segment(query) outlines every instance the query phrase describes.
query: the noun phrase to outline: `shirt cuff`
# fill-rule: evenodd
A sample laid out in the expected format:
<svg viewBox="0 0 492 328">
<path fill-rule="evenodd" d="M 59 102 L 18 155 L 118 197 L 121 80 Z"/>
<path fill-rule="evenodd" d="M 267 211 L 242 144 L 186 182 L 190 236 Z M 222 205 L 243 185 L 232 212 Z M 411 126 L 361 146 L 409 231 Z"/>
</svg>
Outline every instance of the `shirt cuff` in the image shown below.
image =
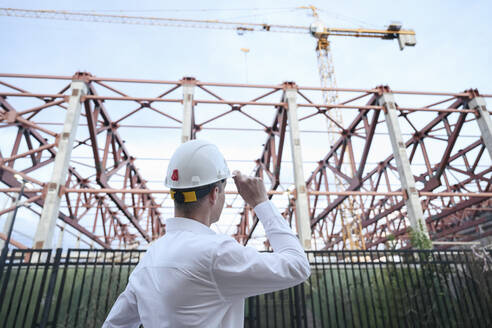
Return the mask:
<svg viewBox="0 0 492 328">
<path fill-rule="evenodd" d="M 278 211 L 273 205 L 271 201 L 270 200 L 266 200 L 261 203 L 255 206 L 254 209 L 255 214 L 260 218 L 271 217 L 274 213 Z"/>
<path fill-rule="evenodd" d="M 287 223 L 287 222 L 274 205 L 269 199 L 255 206 L 254 211 L 255 213 L 262 223 L 264 228 L 265 228 L 266 232 L 271 231 L 275 227 L 282 230 L 288 231 L 293 234 L 292 230 L 290 228 Z"/>
</svg>

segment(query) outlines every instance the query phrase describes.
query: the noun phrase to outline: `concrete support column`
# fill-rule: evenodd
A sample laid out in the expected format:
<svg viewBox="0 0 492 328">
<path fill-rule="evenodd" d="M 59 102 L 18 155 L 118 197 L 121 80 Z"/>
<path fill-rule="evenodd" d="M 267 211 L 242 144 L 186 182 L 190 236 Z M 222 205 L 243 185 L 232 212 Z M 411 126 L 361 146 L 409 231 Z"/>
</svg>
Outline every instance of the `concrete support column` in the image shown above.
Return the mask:
<svg viewBox="0 0 492 328">
<path fill-rule="evenodd" d="M 14 215 L 14 211 L 12 210 L 5 214 L 6 218 L 3 229 L 3 233 L 4 233 L 6 237 L 10 229 L 11 223 L 12 225 Z M 3 208 L 11 207 L 15 205 L 15 201 L 16 197 L 12 198 L 13 199 L 9 201 L 8 196 L 5 200 Z M 0 250 L 4 248 L 5 242 L 3 239 L 0 239 Z"/>
<path fill-rule="evenodd" d="M 306 183 L 304 177 L 302 155 L 301 150 L 300 137 L 296 98 L 297 92 L 295 85 L 290 85 L 285 91 L 284 100 L 287 104 L 288 123 L 289 127 L 292 158 L 295 188 L 297 192 L 296 201 L 296 224 L 299 238 L 303 247 L 307 250 L 311 249 L 311 228 L 308 203 L 308 199 L 306 187 Z"/>
<path fill-rule="evenodd" d="M 184 78 L 182 88 L 183 86 L 183 109 L 182 132 L 182 143 L 185 143 L 193 138 L 193 100 L 195 84 L 195 78 Z"/>
<path fill-rule="evenodd" d="M 85 82 L 74 80 L 71 85 L 72 94 L 69 99 L 68 108 L 67 108 L 63 130 L 58 139 L 58 151 L 55 160 L 51 179 L 47 187 L 47 192 L 41 217 L 37 227 L 34 239 L 34 248 L 52 248 L 53 237 L 56 221 L 58 217 L 59 209 L 61 198 L 61 187 L 65 184 L 68 171 L 69 163 L 79 121 L 82 104 L 81 99 L 87 92 L 87 86 Z"/>
<path fill-rule="evenodd" d="M 384 107 L 385 117 L 391 143 L 400 178 L 402 190 L 404 193 L 405 205 L 406 203 L 408 217 L 412 228 L 416 231 L 420 231 L 429 237 L 427 227 L 424 219 L 422 207 L 419 199 L 419 195 L 415 186 L 415 182 L 406 150 L 405 144 L 403 140 L 400 127 L 398 121 L 398 112 L 397 112 L 393 94 L 389 93 L 383 93 L 379 100 L 379 104 Z"/>
<path fill-rule="evenodd" d="M 476 110 L 477 119 L 477 123 L 481 132 L 482 137 L 483 141 L 491 159 L 492 159 L 492 121 L 489 112 L 487 111 L 485 99 L 482 97 L 476 97 L 468 102 L 468 107 L 471 109 Z"/>
</svg>

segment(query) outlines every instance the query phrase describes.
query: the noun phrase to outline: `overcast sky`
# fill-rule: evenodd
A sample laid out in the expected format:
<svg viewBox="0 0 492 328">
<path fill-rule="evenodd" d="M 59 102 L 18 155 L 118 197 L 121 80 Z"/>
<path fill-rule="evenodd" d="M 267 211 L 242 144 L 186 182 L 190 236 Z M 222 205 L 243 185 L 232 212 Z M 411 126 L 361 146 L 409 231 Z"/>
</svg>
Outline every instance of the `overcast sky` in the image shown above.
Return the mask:
<svg viewBox="0 0 492 328">
<path fill-rule="evenodd" d="M 400 21 L 404 28 L 414 29 L 417 35 L 417 46 L 400 51 L 396 40 L 363 39 L 343 37 L 332 37 L 332 49 L 338 86 L 350 88 L 371 88 L 384 83 L 397 90 L 440 91 L 458 92 L 470 88 L 477 88 L 483 93 L 492 93 L 490 79 L 492 75 L 491 58 L 492 5 L 490 1 L 227 1 L 141 1 L 0 1 L 2 7 L 34 9 L 95 10 L 110 14 L 207 19 L 307 26 L 314 20 L 309 11 L 297 7 L 312 4 L 319 8 L 320 19 L 329 27 L 360 27 L 383 28 L 393 21 Z M 315 40 L 310 35 L 252 32 L 240 36 L 234 31 L 128 25 L 17 18 L 0 16 L 0 28 L 3 44 L 0 54 L 0 71 L 7 73 L 70 75 L 77 71 L 87 71 L 97 76 L 173 80 L 178 80 L 185 76 L 192 76 L 202 81 L 213 82 L 276 84 L 291 80 L 302 86 L 318 86 L 319 80 L 315 50 Z M 327 151 L 313 149 L 312 145 L 305 145 L 304 159 L 315 161 L 322 158 Z M 261 143 L 252 152 L 259 155 Z M 246 55 L 240 48 L 250 49 Z M 170 155 L 162 152 L 163 158 Z"/>
<path fill-rule="evenodd" d="M 339 27 L 383 27 L 392 21 L 401 21 L 404 28 L 413 28 L 417 34 L 417 46 L 400 51 L 396 41 L 333 37 L 333 54 L 339 86 L 370 87 L 383 83 L 397 89 L 458 91 L 472 87 L 490 91 L 491 30 L 492 24 L 489 16 L 492 9 L 491 1 L 310 1 L 179 1 L 49 1 L 0 1 L 2 7 L 79 10 L 123 10 L 122 14 L 205 19 L 216 19 L 277 24 L 309 25 L 313 20 L 308 11 L 295 8 L 312 3 L 320 9 L 320 16 L 327 26 Z M 250 33 L 240 36 L 233 31 L 205 30 L 59 21 L 54 21 L 1 17 L 0 25 L 4 47 L 0 55 L 3 71 L 20 73 L 69 74 L 82 69 L 99 76 L 175 79 L 191 75 L 203 81 L 245 82 L 245 60 L 240 48 L 250 48 L 247 58 L 248 80 L 253 83 L 277 83 L 292 79 L 301 85 L 318 85 L 318 78 L 313 38 L 308 35 L 295 35 L 272 33 Z"/>
</svg>

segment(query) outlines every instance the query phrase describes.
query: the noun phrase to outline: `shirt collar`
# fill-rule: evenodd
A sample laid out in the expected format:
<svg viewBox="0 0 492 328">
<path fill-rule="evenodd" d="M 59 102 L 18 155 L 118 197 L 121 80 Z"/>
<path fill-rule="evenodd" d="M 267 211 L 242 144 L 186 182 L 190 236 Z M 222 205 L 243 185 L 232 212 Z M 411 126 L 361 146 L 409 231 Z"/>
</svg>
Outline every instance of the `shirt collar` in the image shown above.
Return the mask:
<svg viewBox="0 0 492 328">
<path fill-rule="evenodd" d="M 205 225 L 195 220 L 186 218 L 178 217 L 173 218 L 166 219 L 166 231 L 181 231 L 183 230 L 201 234 L 215 234 L 215 232 Z"/>
</svg>

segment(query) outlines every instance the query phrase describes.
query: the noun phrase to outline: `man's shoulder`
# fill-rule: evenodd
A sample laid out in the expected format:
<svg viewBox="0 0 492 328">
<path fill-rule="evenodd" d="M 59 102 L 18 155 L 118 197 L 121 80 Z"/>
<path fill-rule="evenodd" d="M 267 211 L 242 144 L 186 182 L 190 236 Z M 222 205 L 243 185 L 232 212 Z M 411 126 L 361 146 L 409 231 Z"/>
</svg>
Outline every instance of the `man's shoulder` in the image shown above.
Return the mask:
<svg viewBox="0 0 492 328">
<path fill-rule="evenodd" d="M 238 243 L 233 237 L 222 234 L 208 234 L 200 235 L 198 239 L 195 235 L 185 236 L 181 234 L 180 238 L 176 238 L 173 236 L 168 236 L 165 234 L 157 240 L 148 248 L 147 253 L 167 254 L 176 252 L 179 253 L 190 253 L 195 255 L 201 254 L 203 255 L 207 253 L 213 253 L 223 245 L 230 243 Z"/>
</svg>

